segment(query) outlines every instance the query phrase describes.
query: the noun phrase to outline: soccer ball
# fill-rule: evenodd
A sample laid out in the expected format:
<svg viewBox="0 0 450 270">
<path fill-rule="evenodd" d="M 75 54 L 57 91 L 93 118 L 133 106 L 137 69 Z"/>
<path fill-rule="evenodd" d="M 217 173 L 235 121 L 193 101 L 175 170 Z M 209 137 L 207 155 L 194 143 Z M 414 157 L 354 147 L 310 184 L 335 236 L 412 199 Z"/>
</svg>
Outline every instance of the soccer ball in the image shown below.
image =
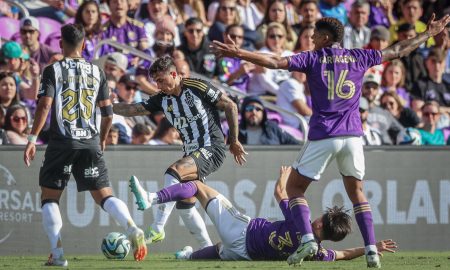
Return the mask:
<svg viewBox="0 0 450 270">
<path fill-rule="evenodd" d="M 106 258 L 111 259 L 124 259 L 128 254 L 130 250 L 130 242 L 126 236 L 125 234 L 117 232 L 111 232 L 102 240 L 101 249 Z"/>
<path fill-rule="evenodd" d="M 413 128 L 406 128 L 406 129 L 400 132 L 397 137 L 397 144 L 402 145 L 422 145 L 422 140 L 420 132 L 417 129 Z"/>
</svg>

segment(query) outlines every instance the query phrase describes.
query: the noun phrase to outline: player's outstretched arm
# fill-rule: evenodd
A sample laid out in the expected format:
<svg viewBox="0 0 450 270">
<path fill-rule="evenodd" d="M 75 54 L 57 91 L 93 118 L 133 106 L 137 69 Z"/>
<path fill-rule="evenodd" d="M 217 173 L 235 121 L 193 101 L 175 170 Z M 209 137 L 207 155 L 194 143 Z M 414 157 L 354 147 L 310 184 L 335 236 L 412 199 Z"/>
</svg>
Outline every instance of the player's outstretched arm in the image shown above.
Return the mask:
<svg viewBox="0 0 450 270">
<path fill-rule="evenodd" d="M 150 114 L 150 112 L 146 110 L 142 104 L 140 103 L 131 104 L 119 103 L 114 103 L 113 106 L 113 112 L 116 114 L 121 115 L 126 117 L 142 115 L 146 115 Z"/>
<path fill-rule="evenodd" d="M 435 14 L 433 14 L 430 19 L 427 25 L 427 29 L 425 32 L 418 34 L 415 38 L 401 41 L 388 47 L 382 51 L 382 62 L 387 61 L 409 55 L 412 51 L 419 47 L 422 43 L 426 42 L 429 38 L 434 36 L 441 32 L 450 21 L 450 15 L 444 16 L 441 20 L 435 21 Z"/>
<path fill-rule="evenodd" d="M 288 69 L 288 61 L 286 57 L 282 57 L 275 55 L 265 53 L 253 52 L 238 48 L 234 42 L 228 35 L 227 37 L 229 44 L 222 43 L 218 41 L 214 41 L 210 46 L 217 58 L 228 57 L 236 57 L 247 61 L 255 64 L 261 66 L 272 69 Z"/>
<path fill-rule="evenodd" d="M 288 199 L 288 196 L 286 190 L 286 186 L 287 180 L 291 172 L 292 167 L 288 166 L 281 166 L 280 170 L 280 174 L 278 179 L 275 185 L 274 196 L 279 204 L 281 200 Z"/>
<path fill-rule="evenodd" d="M 365 248 L 363 247 L 357 247 L 359 248 L 344 249 L 346 250 L 339 251 L 335 251 L 336 255 L 336 260 L 351 260 L 359 257 L 364 255 L 365 253 Z M 376 243 L 379 255 L 382 256 L 382 252 L 387 251 L 385 252 L 395 253 L 395 249 L 397 248 L 396 242 L 395 242 L 391 239 L 386 239 L 388 240 L 383 240 Z"/>
</svg>

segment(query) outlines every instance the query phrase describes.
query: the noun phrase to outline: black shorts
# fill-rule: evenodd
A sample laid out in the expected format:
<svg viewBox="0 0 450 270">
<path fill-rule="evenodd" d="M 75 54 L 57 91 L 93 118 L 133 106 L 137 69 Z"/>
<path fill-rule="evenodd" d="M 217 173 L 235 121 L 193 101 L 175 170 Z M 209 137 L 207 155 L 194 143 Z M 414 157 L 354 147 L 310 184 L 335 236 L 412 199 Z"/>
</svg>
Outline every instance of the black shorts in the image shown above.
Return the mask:
<svg viewBox="0 0 450 270">
<path fill-rule="evenodd" d="M 102 151 L 98 147 L 87 149 L 69 149 L 61 147 L 53 147 L 49 145 L 46 150 L 43 164 L 40 170 L 39 179 L 39 185 L 48 188 L 62 190 L 66 187 L 72 173 L 77 184 L 77 189 L 79 192 L 89 190 L 98 190 L 106 187 L 110 187 L 107 171 Z"/>
<path fill-rule="evenodd" d="M 214 172 L 222 165 L 224 160 L 226 156 L 225 151 L 225 146 L 207 146 L 199 149 L 195 151 L 188 155 L 189 157 L 193 158 L 194 162 L 196 163 L 198 176 L 199 176 L 199 180 L 204 181 L 206 177 L 210 174 Z"/>
</svg>

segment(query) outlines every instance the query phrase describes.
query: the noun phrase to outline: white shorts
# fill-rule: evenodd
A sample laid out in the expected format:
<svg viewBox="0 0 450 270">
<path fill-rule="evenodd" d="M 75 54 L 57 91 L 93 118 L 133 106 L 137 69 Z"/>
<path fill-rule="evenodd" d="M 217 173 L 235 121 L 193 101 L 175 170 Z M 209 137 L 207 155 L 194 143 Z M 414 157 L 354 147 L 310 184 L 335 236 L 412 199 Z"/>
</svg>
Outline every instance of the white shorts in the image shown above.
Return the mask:
<svg viewBox="0 0 450 270">
<path fill-rule="evenodd" d="M 337 137 L 314 141 L 308 141 L 303 147 L 297 159 L 292 166 L 294 168 L 302 175 L 314 180 L 319 180 L 324 171 L 333 159 L 336 159 L 339 171 L 344 176 L 352 176 L 358 179 L 362 180 L 365 173 L 365 166 L 362 137 L 346 136 L 344 137 Z"/>
<path fill-rule="evenodd" d="M 222 241 L 222 244 L 219 249 L 219 254 L 222 260 L 251 260 L 246 249 L 246 234 L 248 225 L 251 219 L 247 216 L 240 213 L 223 195 L 219 194 L 213 199 L 209 201 L 205 210 L 215 226 Z"/>
</svg>

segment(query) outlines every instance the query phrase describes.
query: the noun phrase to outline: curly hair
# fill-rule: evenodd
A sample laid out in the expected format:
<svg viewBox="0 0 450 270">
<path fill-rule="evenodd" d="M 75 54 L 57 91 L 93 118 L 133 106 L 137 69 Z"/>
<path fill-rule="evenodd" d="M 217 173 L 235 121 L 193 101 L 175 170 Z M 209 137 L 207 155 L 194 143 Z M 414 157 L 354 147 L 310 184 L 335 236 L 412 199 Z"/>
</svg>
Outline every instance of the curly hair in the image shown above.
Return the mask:
<svg viewBox="0 0 450 270">
<path fill-rule="evenodd" d="M 151 66 L 149 70 L 149 76 L 152 77 L 156 75 L 157 73 L 162 72 L 166 72 L 172 70 L 170 69 L 175 69 L 176 71 L 176 67 L 173 60 L 171 56 L 165 55 L 165 56 L 158 58 Z"/>
<path fill-rule="evenodd" d="M 318 20 L 315 25 L 316 29 L 321 32 L 324 31 L 328 32 L 332 35 L 333 39 L 334 42 L 338 42 L 341 43 L 343 39 L 344 31 L 344 27 L 340 21 L 338 19 L 329 17 L 325 17 Z"/>
<path fill-rule="evenodd" d="M 335 206 L 331 208 L 327 208 L 327 210 L 322 217 L 323 231 L 324 240 L 329 240 L 337 242 L 343 240 L 351 231 L 351 217 L 348 213 L 348 210 L 345 210 L 344 207 L 339 207 Z"/>
</svg>

